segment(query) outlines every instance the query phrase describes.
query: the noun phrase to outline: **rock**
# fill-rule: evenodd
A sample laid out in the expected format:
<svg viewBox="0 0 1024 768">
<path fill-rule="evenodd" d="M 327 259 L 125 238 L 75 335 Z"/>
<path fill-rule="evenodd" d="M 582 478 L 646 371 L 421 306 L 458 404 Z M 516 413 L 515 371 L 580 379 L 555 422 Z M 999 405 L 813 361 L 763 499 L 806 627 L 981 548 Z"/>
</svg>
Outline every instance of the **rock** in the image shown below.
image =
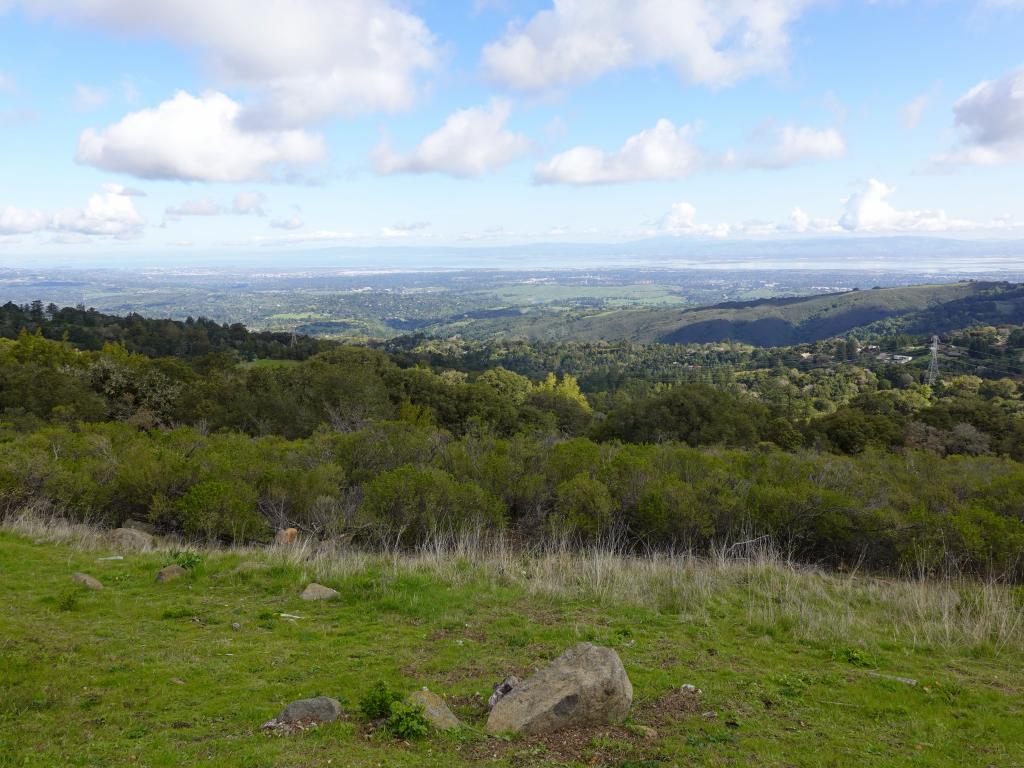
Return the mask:
<svg viewBox="0 0 1024 768">
<path fill-rule="evenodd" d="M 336 699 L 321 696 L 313 698 L 295 701 L 286 706 L 277 717 L 263 724 L 260 728 L 266 731 L 289 733 L 301 730 L 307 727 L 332 722 L 338 719 L 342 713 L 341 704 Z"/>
<path fill-rule="evenodd" d="M 123 523 L 122 527 L 126 529 L 136 530 L 151 535 L 155 534 L 156 530 L 155 526 L 149 523 L 133 519 L 129 519 Z"/>
<path fill-rule="evenodd" d="M 232 630 L 236 631 L 240 631 L 241 629 L 241 624 L 237 622 L 233 622 L 231 625 Z"/>
<path fill-rule="evenodd" d="M 289 528 L 285 529 L 278 529 L 275 535 L 275 544 L 282 546 L 290 545 L 296 542 L 298 534 L 298 530 L 295 528 Z"/>
<path fill-rule="evenodd" d="M 496 703 L 486 723 L 486 730 L 491 733 L 516 732 L 535 735 L 578 726 L 621 723 L 628 715 L 632 700 L 632 685 L 617 653 L 613 649 L 581 643 L 566 651 L 553 662 L 516 687 Z"/>
<path fill-rule="evenodd" d="M 243 573 L 264 570 L 266 570 L 269 566 L 265 563 L 254 561 L 245 561 L 237 565 L 233 570 L 234 573 Z"/>
<path fill-rule="evenodd" d="M 162 583 L 168 582 L 179 578 L 187 573 L 187 570 L 181 566 L 174 564 L 162 568 L 157 574 L 156 579 L 157 582 Z"/>
<path fill-rule="evenodd" d="M 154 541 L 153 536 L 145 532 L 129 528 L 117 528 L 110 534 L 111 542 L 117 547 L 126 550 L 143 550 L 153 547 Z"/>
<path fill-rule="evenodd" d="M 300 595 L 301 599 L 306 600 L 330 600 L 338 597 L 339 593 L 335 590 L 317 583 L 310 583 Z"/>
<path fill-rule="evenodd" d="M 650 741 L 656 740 L 658 737 L 658 732 L 652 727 L 643 725 L 639 725 L 635 727 L 636 732 L 644 739 Z"/>
<path fill-rule="evenodd" d="M 866 671 L 867 675 L 876 678 L 896 682 L 910 686 L 915 686 L 919 683 L 916 679 L 907 677 L 898 676 L 872 671 Z"/>
<path fill-rule="evenodd" d="M 493 687 L 493 691 L 488 700 L 488 709 L 493 709 L 495 704 L 522 682 L 516 675 L 510 675 Z"/>
<path fill-rule="evenodd" d="M 680 691 L 683 693 L 698 696 L 702 694 L 701 690 L 695 686 L 691 684 L 685 684 L 681 686 Z"/>
<path fill-rule="evenodd" d="M 92 590 L 100 590 L 104 587 L 96 578 L 83 573 L 77 572 L 72 575 L 72 580 Z"/>
<path fill-rule="evenodd" d="M 424 710 L 424 715 L 433 727 L 439 730 L 453 730 L 461 727 L 462 723 L 450 710 L 443 698 L 427 689 L 423 689 L 412 693 L 408 698 L 409 702 L 421 705 Z"/>
</svg>

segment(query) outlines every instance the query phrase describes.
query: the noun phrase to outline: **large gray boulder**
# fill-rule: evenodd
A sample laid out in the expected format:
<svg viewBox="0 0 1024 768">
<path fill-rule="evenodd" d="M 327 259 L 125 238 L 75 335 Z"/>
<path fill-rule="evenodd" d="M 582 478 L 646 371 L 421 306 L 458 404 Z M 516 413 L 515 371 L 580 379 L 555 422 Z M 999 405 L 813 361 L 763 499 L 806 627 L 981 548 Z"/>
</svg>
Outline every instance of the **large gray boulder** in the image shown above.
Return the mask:
<svg viewBox="0 0 1024 768">
<path fill-rule="evenodd" d="M 486 724 L 486 730 L 491 733 L 518 732 L 530 735 L 537 735 L 579 726 L 622 723 L 628 715 L 632 701 L 632 685 L 617 653 L 612 649 L 581 642 L 565 652 L 549 665 L 515 687 L 495 703 Z"/>
<path fill-rule="evenodd" d="M 113 545 L 121 550 L 134 551 L 152 548 L 154 541 L 153 536 L 145 532 L 130 528 L 116 528 L 110 535 L 110 539 Z"/>
</svg>

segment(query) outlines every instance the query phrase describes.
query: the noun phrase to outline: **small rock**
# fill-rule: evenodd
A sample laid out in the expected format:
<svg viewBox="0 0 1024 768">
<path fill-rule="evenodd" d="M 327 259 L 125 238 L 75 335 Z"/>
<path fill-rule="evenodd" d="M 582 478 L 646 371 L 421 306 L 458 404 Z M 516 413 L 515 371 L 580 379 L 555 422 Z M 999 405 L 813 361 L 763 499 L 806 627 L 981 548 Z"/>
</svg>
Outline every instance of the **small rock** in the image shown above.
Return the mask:
<svg viewBox="0 0 1024 768">
<path fill-rule="evenodd" d="M 892 675 L 873 671 L 867 671 L 866 673 L 868 676 L 900 683 L 910 686 L 915 686 L 919 683 L 917 680 L 912 678 Z"/>
<path fill-rule="evenodd" d="M 104 587 L 96 578 L 83 573 L 77 572 L 72 575 L 72 580 L 92 590 L 100 590 Z"/>
<path fill-rule="evenodd" d="M 709 720 L 713 720 L 717 718 L 717 712 L 711 711 L 707 711 L 702 714 L 702 717 Z"/>
<path fill-rule="evenodd" d="M 275 545 L 284 546 L 290 545 L 296 542 L 298 534 L 298 530 L 295 528 L 288 528 L 286 529 L 278 529 L 275 535 Z"/>
<path fill-rule="evenodd" d="M 496 704 L 499 701 L 521 683 L 521 679 L 514 675 L 510 675 L 505 678 L 501 682 L 494 685 L 492 693 L 488 700 L 488 709 L 493 709 Z"/>
<path fill-rule="evenodd" d="M 554 661 L 519 685 L 497 702 L 486 723 L 486 730 L 491 733 L 518 732 L 537 735 L 574 727 L 603 724 L 618 724 L 626 719 L 632 703 L 632 685 L 617 653 L 612 649 L 581 642 L 565 652 Z"/>
<path fill-rule="evenodd" d="M 691 684 L 685 684 L 681 686 L 680 691 L 686 693 L 698 696 L 702 694 L 702 691 L 695 686 Z"/>
<path fill-rule="evenodd" d="M 651 741 L 658 739 L 658 732 L 652 727 L 643 725 L 639 725 L 635 727 L 636 732 L 646 740 Z"/>
<path fill-rule="evenodd" d="M 110 535 L 111 542 L 117 547 L 122 549 L 131 551 L 144 550 L 153 547 L 154 541 L 153 536 L 145 532 L 129 528 L 116 528 Z"/>
<path fill-rule="evenodd" d="M 234 573 L 242 573 L 263 570 L 267 569 L 269 566 L 265 563 L 254 561 L 244 561 L 234 568 Z"/>
<path fill-rule="evenodd" d="M 408 698 L 409 702 L 421 705 L 424 710 L 424 715 L 434 728 L 440 730 L 453 730 L 461 727 L 462 723 L 450 710 L 443 698 L 427 689 L 423 689 L 412 693 Z"/>
<path fill-rule="evenodd" d="M 187 573 L 186 569 L 176 564 L 172 564 L 163 568 L 157 573 L 156 580 L 157 582 L 162 583 L 168 582 L 179 578 Z"/>
<path fill-rule="evenodd" d="M 156 534 L 156 527 L 149 523 L 133 519 L 128 519 L 123 523 L 122 528 L 140 531 L 150 535 Z"/>
<path fill-rule="evenodd" d="M 265 731 L 284 733 L 291 733 L 302 730 L 308 727 L 335 721 L 342 715 L 342 706 L 336 699 L 321 696 L 315 698 L 300 700 L 291 703 L 275 718 L 265 723 L 260 728 Z"/>
<path fill-rule="evenodd" d="M 237 622 L 233 622 L 231 625 L 232 630 L 236 631 L 240 631 L 241 629 L 241 624 Z"/>
<path fill-rule="evenodd" d="M 336 590 L 314 582 L 309 584 L 301 594 L 300 597 L 304 600 L 329 600 L 337 598 L 339 594 Z"/>
</svg>

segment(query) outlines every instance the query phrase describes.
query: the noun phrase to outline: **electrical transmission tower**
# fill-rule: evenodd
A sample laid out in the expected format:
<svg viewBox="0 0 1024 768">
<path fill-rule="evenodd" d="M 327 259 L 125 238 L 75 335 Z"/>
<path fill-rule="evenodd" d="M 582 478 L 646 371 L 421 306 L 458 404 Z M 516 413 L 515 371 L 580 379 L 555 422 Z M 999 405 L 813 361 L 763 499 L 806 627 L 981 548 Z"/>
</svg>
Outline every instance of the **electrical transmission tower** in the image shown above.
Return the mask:
<svg viewBox="0 0 1024 768">
<path fill-rule="evenodd" d="M 933 334 L 932 341 L 930 362 L 927 377 L 927 382 L 929 386 L 933 386 L 937 383 L 939 376 L 939 368 L 938 355 L 939 337 Z"/>
</svg>

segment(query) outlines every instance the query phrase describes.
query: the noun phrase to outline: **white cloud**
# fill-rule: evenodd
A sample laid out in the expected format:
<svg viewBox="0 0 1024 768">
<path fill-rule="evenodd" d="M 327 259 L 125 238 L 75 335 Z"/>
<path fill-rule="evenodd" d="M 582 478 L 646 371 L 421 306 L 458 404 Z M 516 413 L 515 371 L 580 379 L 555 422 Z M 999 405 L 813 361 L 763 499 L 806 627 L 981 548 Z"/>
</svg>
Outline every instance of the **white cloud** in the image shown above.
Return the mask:
<svg viewBox="0 0 1024 768">
<path fill-rule="evenodd" d="M 505 128 L 511 109 L 509 103 L 503 100 L 495 100 L 487 107 L 478 107 L 456 111 L 447 118 L 443 126 L 428 136 L 408 155 L 395 154 L 385 140 L 376 149 L 373 156 L 373 164 L 376 171 L 381 174 L 438 172 L 461 178 L 474 178 L 482 176 L 508 164 L 529 151 L 531 142 L 523 135 L 515 133 Z"/>
<path fill-rule="evenodd" d="M 192 200 L 188 200 L 179 205 L 166 208 L 164 216 L 164 221 L 176 221 L 183 217 L 196 216 L 216 216 L 222 214 L 222 207 L 208 198 L 207 197 Z"/>
<path fill-rule="evenodd" d="M 284 219 L 275 219 L 270 222 L 270 226 L 277 229 L 292 230 L 300 229 L 305 225 L 301 215 L 296 213 L 289 217 Z"/>
<path fill-rule="evenodd" d="M 805 163 L 839 158 L 845 155 L 846 149 L 845 139 L 836 128 L 819 129 L 789 124 L 784 126 L 764 131 L 754 140 L 767 144 L 764 148 L 751 150 L 738 162 L 745 167 L 777 169 Z"/>
<path fill-rule="evenodd" d="M 76 158 L 78 162 L 143 178 L 235 182 L 270 177 L 282 171 L 293 172 L 296 168 L 325 160 L 326 150 L 322 136 L 299 130 L 275 131 L 247 131 L 239 125 L 240 105 L 224 94 L 208 91 L 197 98 L 180 90 L 172 99 L 157 106 L 128 114 L 118 122 L 100 131 L 90 128 L 81 134 Z"/>
<path fill-rule="evenodd" d="M 226 85 L 241 85 L 257 92 L 257 102 L 245 119 L 261 127 L 293 126 L 332 115 L 408 108 L 417 96 L 419 73 L 437 66 L 440 48 L 423 20 L 389 0 L 63 0 L 21 0 L 20 5 L 32 13 L 98 26 L 111 32 L 147 38 L 160 37 L 201 53 L 213 75 Z"/>
<path fill-rule="evenodd" d="M 875 179 L 869 179 L 862 188 L 849 196 L 843 201 L 844 211 L 838 222 L 844 230 L 860 232 L 925 231 L 932 232 L 971 228 L 971 222 L 960 220 L 950 220 L 944 211 L 914 210 L 902 210 L 894 207 L 887 201 L 895 190 L 884 183 Z"/>
<path fill-rule="evenodd" d="M 1024 161 L 1024 65 L 1010 71 L 998 80 L 980 82 L 954 103 L 955 123 L 961 135 L 960 143 L 949 152 L 932 159 L 936 165 L 956 165 L 967 164 L 990 165 Z"/>
<path fill-rule="evenodd" d="M 534 91 L 595 79 L 612 70 L 635 67 L 665 65 L 672 67 L 683 81 L 717 86 L 728 85 L 748 76 L 773 71 L 785 66 L 789 41 L 788 26 L 811 0 L 566 0 L 554 0 L 552 8 L 538 13 L 524 25 L 513 23 L 501 39 L 484 48 L 482 66 L 491 79 L 513 88 Z"/>
<path fill-rule="evenodd" d="M 102 87 L 98 87 L 81 84 L 76 84 L 73 101 L 75 109 L 82 111 L 90 111 L 98 108 L 106 104 L 110 97 L 108 91 Z"/>
<path fill-rule="evenodd" d="M 233 213 L 237 215 L 255 215 L 261 217 L 266 216 L 266 196 L 259 192 L 240 192 L 235 196 L 232 207 Z"/>
<path fill-rule="evenodd" d="M 614 152 L 607 152 L 596 147 L 580 146 L 559 154 L 546 163 L 539 164 L 534 171 L 535 183 L 598 184 L 657 179 L 673 179 L 689 175 L 703 164 L 702 152 L 691 141 L 696 129 L 688 125 L 677 127 L 668 119 L 660 119 L 655 126 L 628 138 L 622 148 Z"/>
<path fill-rule="evenodd" d="M 91 196 L 84 208 L 67 208 L 50 215 L 38 210 L 29 210 L 12 207 L 0 209 L 0 234 L 22 234 L 55 232 L 57 241 L 66 243 L 87 241 L 88 236 L 112 236 L 123 240 L 140 236 L 147 220 L 135 209 L 133 198 L 139 196 L 138 191 L 115 184 L 104 185 L 103 191 Z"/>
<path fill-rule="evenodd" d="M 0 210 L 0 234 L 6 235 L 19 234 L 25 234 L 39 231 L 48 228 L 49 220 L 46 214 L 38 210 L 29 210 L 8 206 Z"/>
<path fill-rule="evenodd" d="M 147 221 L 135 208 L 132 194 L 125 194 L 125 188 L 116 184 L 107 184 L 102 192 L 92 195 L 83 209 L 68 208 L 54 214 L 50 229 L 71 235 L 95 235 L 112 236 L 122 239 L 132 238 L 140 235 Z"/>
</svg>

